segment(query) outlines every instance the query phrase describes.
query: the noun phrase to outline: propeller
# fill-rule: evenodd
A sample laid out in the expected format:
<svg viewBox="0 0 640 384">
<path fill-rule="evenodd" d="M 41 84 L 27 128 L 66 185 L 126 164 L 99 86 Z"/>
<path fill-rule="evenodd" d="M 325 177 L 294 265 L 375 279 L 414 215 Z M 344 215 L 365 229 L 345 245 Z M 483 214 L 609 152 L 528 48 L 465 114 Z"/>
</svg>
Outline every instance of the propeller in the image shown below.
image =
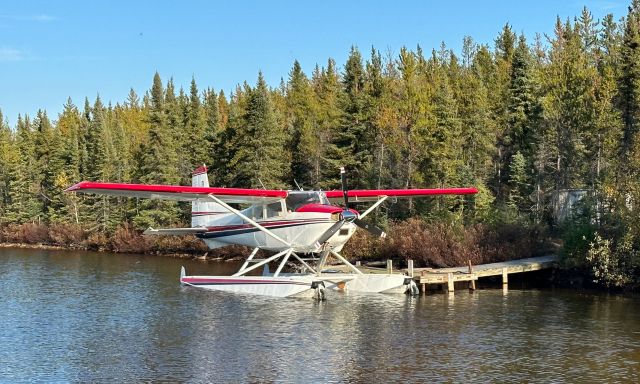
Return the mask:
<svg viewBox="0 0 640 384">
<path fill-rule="evenodd" d="M 386 233 L 376 226 L 367 223 L 360 219 L 359 220 L 358 214 L 351 210 L 349 208 L 347 181 L 346 173 L 344 167 L 340 167 L 341 183 L 344 199 L 344 208 L 339 217 L 339 220 L 335 223 L 318 238 L 315 243 L 318 246 L 323 244 L 327 241 L 338 231 L 342 228 L 345 223 L 353 223 L 357 226 L 367 231 L 377 237 L 386 238 Z"/>
<path fill-rule="evenodd" d="M 345 210 L 343 212 L 343 217 L 347 212 L 352 215 L 353 215 L 353 219 L 349 220 L 359 227 L 367 231 L 373 235 L 377 237 L 386 237 L 386 233 L 375 225 L 369 224 L 360 219 L 356 214 L 349 210 L 348 192 L 346 171 L 345 171 L 344 167 L 340 167 L 341 181 L 341 185 L 343 193 Z"/>
<path fill-rule="evenodd" d="M 356 218 L 353 222 L 354 224 L 363 229 L 367 231 L 373 235 L 377 237 L 384 238 L 386 238 L 386 234 L 383 230 L 376 226 L 365 222 L 362 220 L 358 218 Z"/>
</svg>

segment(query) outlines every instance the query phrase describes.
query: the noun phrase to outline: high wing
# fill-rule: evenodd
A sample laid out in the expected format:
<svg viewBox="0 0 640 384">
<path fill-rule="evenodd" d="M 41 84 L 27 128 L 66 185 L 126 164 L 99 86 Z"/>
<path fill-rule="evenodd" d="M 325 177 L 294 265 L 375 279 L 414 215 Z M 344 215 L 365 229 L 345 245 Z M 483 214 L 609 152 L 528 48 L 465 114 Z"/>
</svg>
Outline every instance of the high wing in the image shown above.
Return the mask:
<svg viewBox="0 0 640 384">
<path fill-rule="evenodd" d="M 181 201 L 186 201 L 209 200 L 210 195 L 215 197 L 226 203 L 236 203 L 263 204 L 278 201 L 288 196 L 288 191 L 279 190 L 244 189 L 240 188 L 221 188 L 163 185 L 108 183 L 83 181 L 68 188 L 65 192 L 76 192 L 97 194 L 114 196 L 133 197 L 157 199 Z"/>
<path fill-rule="evenodd" d="M 375 190 L 351 190 L 347 191 L 349 199 L 353 202 L 360 202 L 375 201 L 383 197 L 405 198 L 420 197 L 434 195 L 451 195 L 474 194 L 479 191 L 475 188 L 442 188 L 440 189 L 397 189 Z M 332 202 L 342 201 L 343 197 L 343 191 L 339 190 L 326 191 L 327 198 Z"/>
</svg>

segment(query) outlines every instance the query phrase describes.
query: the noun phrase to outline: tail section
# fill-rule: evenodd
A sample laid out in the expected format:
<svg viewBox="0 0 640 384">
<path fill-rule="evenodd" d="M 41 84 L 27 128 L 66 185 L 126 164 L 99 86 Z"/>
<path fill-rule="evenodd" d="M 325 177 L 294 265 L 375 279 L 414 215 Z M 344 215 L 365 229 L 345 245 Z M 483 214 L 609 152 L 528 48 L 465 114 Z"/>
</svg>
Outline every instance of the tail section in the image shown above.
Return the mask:
<svg viewBox="0 0 640 384">
<path fill-rule="evenodd" d="M 202 227 L 208 225 L 222 214 L 230 213 L 223 207 L 217 203 L 209 201 L 198 201 L 200 200 L 192 202 L 192 220 L 191 227 Z M 192 186 L 197 187 L 209 187 L 209 183 L 207 173 L 207 168 L 205 164 L 193 171 L 192 178 Z"/>
</svg>

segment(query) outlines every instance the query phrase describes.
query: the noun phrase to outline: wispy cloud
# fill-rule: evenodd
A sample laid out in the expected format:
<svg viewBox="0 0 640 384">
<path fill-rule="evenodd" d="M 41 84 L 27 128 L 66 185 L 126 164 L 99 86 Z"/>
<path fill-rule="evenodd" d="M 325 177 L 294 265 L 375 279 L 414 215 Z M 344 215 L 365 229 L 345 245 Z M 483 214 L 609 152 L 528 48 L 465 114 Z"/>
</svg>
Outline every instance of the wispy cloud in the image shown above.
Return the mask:
<svg viewBox="0 0 640 384">
<path fill-rule="evenodd" d="M 14 48 L 8 47 L 0 47 L 0 62 L 13 62 L 26 60 L 27 56 L 25 52 Z"/>
<path fill-rule="evenodd" d="M 605 0 L 590 0 L 588 1 L 576 2 L 577 5 L 583 5 L 590 9 L 599 9 L 605 11 L 620 9 L 626 9 L 627 1 Z"/>
<path fill-rule="evenodd" d="M 33 14 L 31 15 L 0 15 L 0 20 L 22 21 L 27 22 L 50 22 L 58 19 L 57 17 L 47 14 Z"/>
</svg>

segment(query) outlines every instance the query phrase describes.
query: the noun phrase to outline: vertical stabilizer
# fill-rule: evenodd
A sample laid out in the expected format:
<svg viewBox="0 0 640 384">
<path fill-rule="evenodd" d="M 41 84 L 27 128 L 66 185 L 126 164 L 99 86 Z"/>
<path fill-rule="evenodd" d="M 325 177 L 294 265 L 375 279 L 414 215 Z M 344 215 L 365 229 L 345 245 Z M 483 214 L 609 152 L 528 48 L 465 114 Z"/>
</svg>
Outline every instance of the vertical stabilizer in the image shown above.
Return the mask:
<svg viewBox="0 0 640 384">
<path fill-rule="evenodd" d="M 200 227 L 208 225 L 222 214 L 230 213 L 226 209 L 217 203 L 209 201 L 198 201 L 200 200 L 192 202 L 192 220 L 191 227 Z M 209 183 L 207 173 L 207 168 L 205 164 L 193 171 L 192 178 L 192 186 L 197 187 L 209 187 Z"/>
</svg>

